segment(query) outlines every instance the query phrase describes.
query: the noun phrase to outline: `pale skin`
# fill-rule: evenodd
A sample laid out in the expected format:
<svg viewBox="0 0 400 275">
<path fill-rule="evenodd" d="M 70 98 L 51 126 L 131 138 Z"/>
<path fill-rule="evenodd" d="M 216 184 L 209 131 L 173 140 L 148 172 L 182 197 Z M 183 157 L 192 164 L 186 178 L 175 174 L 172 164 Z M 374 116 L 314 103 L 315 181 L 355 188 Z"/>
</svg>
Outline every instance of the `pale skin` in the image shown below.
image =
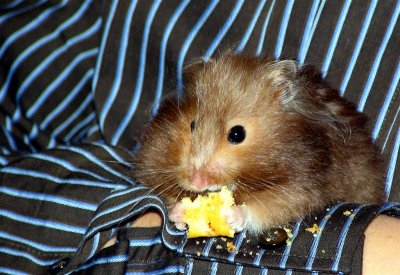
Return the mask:
<svg viewBox="0 0 400 275">
<path fill-rule="evenodd" d="M 400 235 L 400 219 L 390 217 L 383 215 L 377 217 L 370 223 L 365 232 L 365 239 L 363 253 L 363 275 L 383 274 L 388 275 L 392 275 L 399 274 L 400 266 Z M 136 220 L 132 225 L 132 227 L 159 227 L 162 223 L 162 219 L 159 213 L 151 211 L 146 213 Z M 103 248 L 110 246 L 115 243 L 115 238 L 109 240 Z"/>
</svg>

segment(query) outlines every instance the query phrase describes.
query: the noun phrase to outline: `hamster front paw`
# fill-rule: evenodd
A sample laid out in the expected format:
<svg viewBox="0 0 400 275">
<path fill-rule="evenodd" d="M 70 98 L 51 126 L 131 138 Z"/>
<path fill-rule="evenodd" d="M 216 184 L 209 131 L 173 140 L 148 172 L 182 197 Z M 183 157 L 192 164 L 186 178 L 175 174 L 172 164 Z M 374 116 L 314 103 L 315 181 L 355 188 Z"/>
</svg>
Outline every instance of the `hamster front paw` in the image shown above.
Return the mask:
<svg viewBox="0 0 400 275">
<path fill-rule="evenodd" d="M 246 222 L 244 206 L 234 205 L 226 214 L 227 222 L 230 228 L 236 232 L 240 232 L 245 228 L 246 224 Z"/>
<path fill-rule="evenodd" d="M 170 212 L 169 219 L 172 223 L 173 222 L 176 228 L 183 231 L 187 229 L 187 224 L 183 221 L 183 217 L 185 212 L 185 209 L 182 203 L 181 202 L 177 202 L 172 208 Z"/>
</svg>

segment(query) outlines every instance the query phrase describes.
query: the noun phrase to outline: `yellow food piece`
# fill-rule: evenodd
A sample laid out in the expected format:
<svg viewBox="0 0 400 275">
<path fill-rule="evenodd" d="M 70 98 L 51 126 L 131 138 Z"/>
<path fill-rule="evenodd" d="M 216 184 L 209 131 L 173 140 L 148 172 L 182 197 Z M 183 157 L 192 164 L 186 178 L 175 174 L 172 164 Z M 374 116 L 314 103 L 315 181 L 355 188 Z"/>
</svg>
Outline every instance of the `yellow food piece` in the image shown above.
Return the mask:
<svg viewBox="0 0 400 275">
<path fill-rule="evenodd" d="M 320 232 L 320 230 L 321 230 L 317 224 L 314 224 L 313 227 L 309 228 L 306 228 L 305 230 L 313 234 Z"/>
<path fill-rule="evenodd" d="M 183 198 L 181 202 L 184 206 L 185 212 L 183 216 L 183 220 L 188 226 L 188 238 L 207 237 L 222 236 L 233 237 L 235 232 L 229 226 L 226 222 L 226 214 L 235 203 L 232 193 L 227 187 L 223 187 L 220 192 L 213 192 L 205 196 L 200 195 L 193 201 L 188 197 Z"/>
</svg>

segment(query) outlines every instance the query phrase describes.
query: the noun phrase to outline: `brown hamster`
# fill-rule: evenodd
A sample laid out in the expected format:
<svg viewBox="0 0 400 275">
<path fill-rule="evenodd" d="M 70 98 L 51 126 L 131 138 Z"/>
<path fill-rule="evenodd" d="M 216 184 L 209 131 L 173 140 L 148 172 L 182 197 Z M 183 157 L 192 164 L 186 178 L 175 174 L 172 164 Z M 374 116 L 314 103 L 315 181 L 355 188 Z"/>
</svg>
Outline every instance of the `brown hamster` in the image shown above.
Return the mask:
<svg viewBox="0 0 400 275">
<path fill-rule="evenodd" d="M 241 206 L 228 218 L 237 231 L 247 228 L 251 233 L 259 233 L 269 228 L 284 224 L 318 210 L 328 204 L 340 201 L 367 203 L 377 203 L 382 201 L 384 175 L 378 150 L 372 143 L 365 127 L 366 117 L 356 111 L 353 105 L 339 96 L 337 90 L 329 88 L 315 70 L 310 66 L 299 67 L 295 61 L 270 61 L 266 59 L 227 53 L 214 60 L 190 66 L 186 69 L 184 94 L 182 98 L 168 97 L 160 107 L 158 113 L 147 127 L 140 143 L 141 147 L 136 158 L 135 176 L 139 181 L 151 185 L 156 193 L 166 197 L 171 207 L 175 205 L 170 219 L 180 225 L 180 209 L 175 204 L 183 196 L 194 196 L 198 193 L 217 190 L 226 184 L 233 190 L 236 203 Z"/>
</svg>

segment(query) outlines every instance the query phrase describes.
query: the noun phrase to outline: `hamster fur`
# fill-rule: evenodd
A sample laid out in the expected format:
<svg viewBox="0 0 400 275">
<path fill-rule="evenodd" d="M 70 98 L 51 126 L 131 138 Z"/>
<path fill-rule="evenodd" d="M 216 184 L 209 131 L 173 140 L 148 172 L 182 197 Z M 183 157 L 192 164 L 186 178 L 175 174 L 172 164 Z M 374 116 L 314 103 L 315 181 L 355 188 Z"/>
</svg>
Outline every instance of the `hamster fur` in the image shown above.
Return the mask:
<svg viewBox="0 0 400 275">
<path fill-rule="evenodd" d="M 363 203 L 380 203 L 383 199 L 383 185 L 384 179 L 382 163 L 379 152 L 371 140 L 366 128 L 366 116 L 357 112 L 352 103 L 341 98 L 336 90 L 329 87 L 322 79 L 319 73 L 309 66 L 299 67 L 294 60 L 270 61 L 263 58 L 226 53 L 218 58 L 190 66 L 185 70 L 183 98 L 169 97 L 163 102 L 157 114 L 146 128 L 140 143 L 141 147 L 135 161 L 134 178 L 153 187 L 155 193 L 165 197 L 172 208 L 181 197 L 188 196 L 194 197 L 199 193 L 218 190 L 226 184 L 233 190 L 236 204 L 243 205 L 243 225 L 249 232 L 257 234 L 272 227 L 279 226 L 321 209 L 326 205 L 340 201 Z M 241 142 L 231 142 L 232 129 L 236 126 L 243 126 L 239 135 L 246 135 Z"/>
</svg>

